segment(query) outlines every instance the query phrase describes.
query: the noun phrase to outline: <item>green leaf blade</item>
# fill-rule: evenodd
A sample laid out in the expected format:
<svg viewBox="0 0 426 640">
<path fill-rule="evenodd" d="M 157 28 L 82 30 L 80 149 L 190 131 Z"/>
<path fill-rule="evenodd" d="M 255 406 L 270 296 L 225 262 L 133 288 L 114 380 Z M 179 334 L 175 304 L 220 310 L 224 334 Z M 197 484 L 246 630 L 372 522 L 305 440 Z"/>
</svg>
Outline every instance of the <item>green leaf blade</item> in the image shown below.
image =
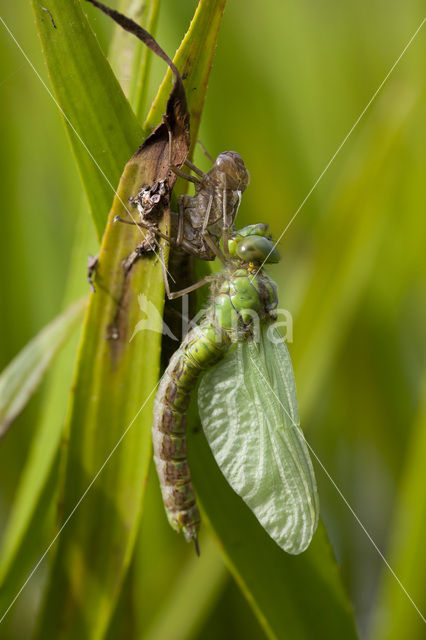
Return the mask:
<svg viewBox="0 0 426 640">
<path fill-rule="evenodd" d="M 152 265 L 152 261 L 138 261 L 127 278 L 121 264 L 139 238 L 137 228 L 112 223 L 114 216 L 121 212 L 122 204 L 143 178 L 130 162 L 122 177 L 102 245 L 96 281 L 96 292 L 91 297 L 80 351 L 69 420 L 70 435 L 63 506 L 63 521 L 67 523 L 61 535 L 39 630 L 40 636 L 66 637 L 70 633 L 81 634 L 86 632 L 89 616 L 91 632 L 96 637 L 102 637 L 106 630 L 129 562 L 141 510 L 144 483 L 151 457 L 149 425 L 151 421 L 153 399 L 158 377 L 161 334 L 161 315 L 158 313 L 157 332 L 140 331 L 130 340 L 140 316 L 138 292 L 143 291 L 147 299 L 159 310 L 163 302 L 161 264 Z"/>
<path fill-rule="evenodd" d="M 48 6 L 57 27 L 52 25 L 49 15 L 38 2 L 32 2 L 38 29 L 55 95 L 65 121 L 78 168 L 89 203 L 98 237 L 102 236 L 108 212 L 125 163 L 141 142 L 143 137 L 141 128 L 116 78 L 113 73 L 77 0 L 53 0 Z"/>
<path fill-rule="evenodd" d="M 72 305 L 50 323 L 31 340 L 5 369 L 0 376 L 0 438 L 4 435 L 11 424 L 23 409 L 41 382 L 53 359 L 74 330 L 77 323 L 81 321 L 87 300 L 83 299 Z"/>
<path fill-rule="evenodd" d="M 61 501 L 62 519 L 66 524 L 60 538 L 38 628 L 38 637 L 63 637 L 87 635 L 98 638 L 105 635 L 130 561 L 142 507 L 144 487 L 151 458 L 151 436 L 152 408 L 159 371 L 161 336 L 161 318 L 164 300 L 161 265 L 157 259 L 138 260 L 127 275 L 123 269 L 123 261 L 142 239 L 138 228 L 112 223 L 116 215 L 124 215 L 123 206 L 146 180 L 137 155 L 129 160 L 123 173 L 102 243 L 95 284 L 96 292 L 91 298 L 80 350 L 69 417 L 70 430 L 67 457 L 64 497 Z M 150 325 L 155 331 L 139 331 L 132 337 L 136 326 L 144 316 L 139 307 L 138 298 L 142 291 L 150 307 L 157 310 L 154 326 L 150 317 Z M 209 1 L 200 4 L 211 10 Z"/>
</svg>

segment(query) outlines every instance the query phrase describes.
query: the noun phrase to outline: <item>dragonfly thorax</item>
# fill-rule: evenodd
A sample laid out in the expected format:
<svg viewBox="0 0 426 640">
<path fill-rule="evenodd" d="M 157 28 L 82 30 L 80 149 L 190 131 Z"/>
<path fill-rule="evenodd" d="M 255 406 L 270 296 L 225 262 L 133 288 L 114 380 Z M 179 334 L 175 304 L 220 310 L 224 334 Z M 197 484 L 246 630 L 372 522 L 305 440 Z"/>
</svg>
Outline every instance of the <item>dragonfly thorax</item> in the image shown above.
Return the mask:
<svg viewBox="0 0 426 640">
<path fill-rule="evenodd" d="M 253 274 L 250 269 L 241 267 L 224 275 L 217 284 L 210 308 L 210 317 L 213 324 L 228 335 L 232 341 L 241 337 L 241 335 L 249 332 L 260 323 L 275 319 L 275 310 L 277 306 L 277 293 L 275 283 L 264 273 Z"/>
</svg>

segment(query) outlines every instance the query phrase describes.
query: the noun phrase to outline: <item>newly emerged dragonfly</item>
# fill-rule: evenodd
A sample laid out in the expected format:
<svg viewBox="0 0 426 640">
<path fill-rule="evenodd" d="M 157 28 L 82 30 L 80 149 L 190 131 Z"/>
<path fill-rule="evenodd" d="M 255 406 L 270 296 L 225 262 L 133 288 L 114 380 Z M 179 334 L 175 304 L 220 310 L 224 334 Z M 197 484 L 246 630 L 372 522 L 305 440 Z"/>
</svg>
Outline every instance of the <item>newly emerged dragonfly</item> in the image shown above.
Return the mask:
<svg viewBox="0 0 426 640">
<path fill-rule="evenodd" d="M 262 269 L 263 262 L 279 262 L 279 255 L 267 233 L 267 226 L 252 225 L 230 235 L 222 272 L 211 276 L 211 301 L 201 322 L 189 331 L 178 350 L 173 355 L 160 383 L 155 400 L 153 430 L 154 456 L 166 511 L 171 526 L 196 545 L 201 518 L 196 502 L 186 455 L 185 422 L 188 403 L 199 376 L 203 374 L 198 394 L 200 416 L 206 436 L 220 469 L 233 489 L 242 497 L 271 537 L 287 552 L 297 555 L 308 547 L 317 525 L 319 506 L 314 472 L 299 422 L 294 380 L 290 357 L 283 337 L 273 323 L 278 302 L 275 284 Z"/>
</svg>

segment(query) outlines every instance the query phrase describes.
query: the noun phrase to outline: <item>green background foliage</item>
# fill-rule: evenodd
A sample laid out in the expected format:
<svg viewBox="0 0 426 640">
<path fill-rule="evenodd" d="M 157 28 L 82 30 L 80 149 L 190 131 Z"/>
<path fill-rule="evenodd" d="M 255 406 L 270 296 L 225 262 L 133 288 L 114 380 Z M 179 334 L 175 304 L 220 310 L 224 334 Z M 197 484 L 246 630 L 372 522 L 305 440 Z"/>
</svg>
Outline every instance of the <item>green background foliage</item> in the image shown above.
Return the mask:
<svg viewBox="0 0 426 640">
<path fill-rule="evenodd" d="M 426 36 L 423 28 L 279 243 L 283 261 L 269 270 L 279 284 L 280 306 L 289 310 L 294 320 L 292 352 L 304 433 L 323 465 L 419 608 L 425 610 L 425 503 L 424 462 L 426 454 L 425 345 L 426 279 L 425 275 L 426 127 L 424 120 Z M 233 148 L 242 154 L 252 181 L 244 196 L 237 224 L 268 222 L 275 237 L 279 237 L 424 17 L 424 5 L 418 0 L 405 3 L 266 0 L 260 3 L 231 0 L 225 10 L 199 134 L 211 155 Z M 68 303 L 86 294 L 86 255 L 98 251 L 97 237 L 75 161 L 56 106 L 4 28 L 0 24 L 0 177 L 2 198 L 0 356 L 1 370 Z M 107 638 L 265 638 L 264 632 L 226 568 L 213 538 L 204 527 L 201 560 L 169 529 L 164 516 L 155 476 L 148 476 L 142 521 L 129 570 L 107 633 Z M 22 470 L 29 461 L 52 455 L 52 469 L 61 462 L 44 426 L 65 421 L 78 338 L 76 334 L 61 352 L 54 369 L 0 443 L 0 534 L 5 534 L 13 514 L 16 539 L 5 538 L 0 549 L 0 577 L 8 574 L 8 589 L 18 591 L 28 573 L 28 559 L 38 559 L 51 540 L 57 500 L 57 485 L 40 482 L 35 462 L 27 484 L 38 487 L 39 502 L 30 522 L 39 522 L 36 538 L 26 539 L 22 516 L 13 507 L 30 499 L 22 493 Z M 314 461 L 319 487 L 322 515 L 356 616 L 358 632 L 364 638 L 423 638 L 423 621 L 318 463 Z M 28 637 L 34 626 L 54 549 L 35 574 L 3 623 L 0 636 L 11 639 Z M 49 87 L 49 82 L 30 3 L 7 3 L 0 13 Z M 197 3 L 162 0 L 155 35 L 171 56 L 182 40 Z M 136 112 L 141 126 L 164 73 L 164 62 L 153 59 L 149 82 Z M 109 49 L 114 27 L 92 7 L 83 6 L 105 52 Z M 26 560 L 5 567 L 6 553 L 21 543 Z M 193 463 L 196 475 L 209 467 L 202 457 Z M 307 600 L 318 597 L 314 584 L 305 584 Z M 209 162 L 196 150 L 196 164 L 207 170 Z M 283 627 L 276 637 L 299 637 Z M 208 498 L 208 478 L 199 486 Z M 268 589 L 265 576 L 257 591 Z"/>
</svg>

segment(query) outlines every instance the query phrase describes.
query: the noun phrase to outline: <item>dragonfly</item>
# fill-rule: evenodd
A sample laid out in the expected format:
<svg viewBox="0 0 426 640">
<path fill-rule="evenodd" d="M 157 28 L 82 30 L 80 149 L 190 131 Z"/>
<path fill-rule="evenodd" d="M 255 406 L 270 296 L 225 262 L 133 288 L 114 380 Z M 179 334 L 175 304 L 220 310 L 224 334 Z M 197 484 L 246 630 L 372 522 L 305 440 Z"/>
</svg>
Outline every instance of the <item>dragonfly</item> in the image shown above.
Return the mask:
<svg viewBox="0 0 426 640">
<path fill-rule="evenodd" d="M 283 549 L 291 554 L 302 553 L 309 545 L 318 523 L 319 503 L 315 477 L 306 442 L 300 428 L 293 371 L 290 356 L 283 336 L 275 325 L 278 301 L 276 285 L 263 270 L 263 263 L 277 263 L 280 257 L 264 224 L 248 226 L 229 235 L 227 250 L 221 255 L 223 270 L 210 276 L 211 300 L 200 322 L 189 331 L 176 352 L 172 356 L 159 385 L 155 400 L 152 432 L 155 461 L 167 517 L 172 528 L 182 533 L 188 542 L 193 541 L 198 554 L 198 536 L 201 520 L 191 479 L 186 452 L 186 412 L 191 394 L 201 376 L 198 394 L 198 407 L 203 428 L 213 454 L 228 483 L 247 504 L 271 538 Z"/>
</svg>

